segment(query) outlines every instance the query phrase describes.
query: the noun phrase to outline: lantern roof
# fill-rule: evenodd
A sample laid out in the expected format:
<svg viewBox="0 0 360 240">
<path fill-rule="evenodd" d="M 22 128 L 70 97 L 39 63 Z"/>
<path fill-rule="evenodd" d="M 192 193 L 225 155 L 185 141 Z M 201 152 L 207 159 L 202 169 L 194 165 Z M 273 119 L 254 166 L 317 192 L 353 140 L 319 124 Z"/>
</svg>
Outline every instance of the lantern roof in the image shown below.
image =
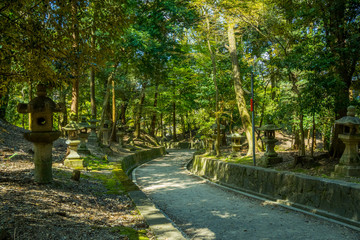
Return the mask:
<svg viewBox="0 0 360 240">
<path fill-rule="evenodd" d="M 80 121 L 79 126 L 85 128 L 89 128 L 90 126 L 86 120 L 86 116 L 82 116 L 81 119 L 81 123 Z"/>
<path fill-rule="evenodd" d="M 216 131 L 217 127 L 217 123 L 216 123 L 212 125 L 211 128 L 211 129 L 215 129 Z M 225 126 L 221 124 L 220 123 L 220 128 L 221 130 L 225 129 Z"/>
<path fill-rule="evenodd" d="M 74 114 L 73 113 L 70 117 L 71 120 L 70 121 L 63 129 L 67 131 L 72 131 L 84 129 L 84 127 L 80 126 L 76 121 L 76 115 Z"/>
<path fill-rule="evenodd" d="M 356 108 L 353 106 L 349 106 L 347 109 L 347 116 L 341 118 L 335 121 L 336 124 L 343 125 L 347 126 L 360 125 L 360 119 L 357 117 L 355 117 L 355 112 Z"/>
<path fill-rule="evenodd" d="M 267 124 L 263 126 L 258 128 L 257 129 L 261 131 L 274 131 L 279 130 L 282 128 L 280 127 L 279 127 L 274 124 Z"/>
<path fill-rule="evenodd" d="M 243 136 L 241 134 L 237 133 L 234 133 L 227 135 L 232 138 L 240 138 Z"/>
</svg>

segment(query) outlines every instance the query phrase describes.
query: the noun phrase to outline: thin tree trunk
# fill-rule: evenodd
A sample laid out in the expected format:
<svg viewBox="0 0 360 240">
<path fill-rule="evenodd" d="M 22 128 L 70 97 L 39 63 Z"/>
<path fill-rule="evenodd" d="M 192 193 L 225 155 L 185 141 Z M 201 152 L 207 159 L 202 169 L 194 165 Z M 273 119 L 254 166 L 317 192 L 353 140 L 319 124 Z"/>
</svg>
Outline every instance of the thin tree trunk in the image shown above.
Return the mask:
<svg viewBox="0 0 360 240">
<path fill-rule="evenodd" d="M 70 1 L 72 5 L 71 9 L 72 21 L 72 44 L 73 52 L 72 77 L 73 77 L 72 84 L 72 95 L 71 112 L 75 114 L 76 118 L 77 119 L 78 119 L 79 97 L 79 55 L 78 57 L 79 51 L 79 25 L 77 17 L 78 10 L 77 3 L 75 0 Z"/>
<path fill-rule="evenodd" d="M 301 111 L 299 118 L 300 118 L 300 144 L 299 155 L 301 156 L 305 156 L 305 137 L 304 126 L 303 119 L 304 121 L 304 116 Z"/>
<path fill-rule="evenodd" d="M 220 120 L 219 105 L 218 101 L 219 95 L 217 80 L 216 75 L 217 75 L 216 58 L 215 54 L 212 50 L 210 40 L 210 23 L 208 15 L 206 15 L 207 31 L 207 43 L 209 52 L 211 57 L 212 65 L 212 77 L 215 87 L 216 92 L 215 101 L 216 108 L 215 112 L 217 128 L 217 133 L 215 145 L 216 156 L 220 156 L 221 155 L 220 148 Z"/>
<path fill-rule="evenodd" d="M 151 121 L 150 132 L 149 132 L 151 136 L 155 137 L 155 133 L 156 123 L 157 113 L 156 109 L 158 100 L 158 84 L 156 80 L 156 87 L 154 97 L 154 102 L 153 106 L 154 108 L 154 112 L 151 118 Z"/>
<path fill-rule="evenodd" d="M 126 111 L 128 106 L 128 102 L 123 102 L 120 107 L 121 108 L 120 113 L 120 120 L 122 125 L 126 125 Z"/>
<path fill-rule="evenodd" d="M 238 59 L 234 29 L 234 23 L 230 23 L 228 26 L 228 30 L 229 50 L 231 58 L 232 65 L 233 71 L 234 86 L 236 98 L 240 116 L 245 132 L 248 143 L 249 148 L 247 154 L 248 156 L 252 155 L 253 144 L 252 137 L 252 125 L 249 112 L 246 107 L 246 103 L 243 89 L 241 80 L 239 62 L 238 64 Z M 255 140 L 255 149 L 258 150 L 258 145 Z"/>
<path fill-rule="evenodd" d="M 138 111 L 136 116 L 135 127 L 135 136 L 136 138 L 140 138 L 141 132 L 141 125 L 142 109 L 145 99 L 145 90 L 146 86 L 144 83 L 141 92 L 140 102 L 138 107 Z"/>
<path fill-rule="evenodd" d="M 115 82 L 113 77 L 112 82 L 112 126 L 111 137 L 111 141 L 116 142 L 117 142 L 116 131 L 116 122 L 117 118 L 116 109 L 116 99 L 115 86 Z"/>
<path fill-rule="evenodd" d="M 314 150 L 316 146 L 316 132 L 315 117 L 315 113 L 313 113 L 312 124 L 313 125 L 312 128 L 312 137 L 311 152 L 311 157 L 315 156 L 314 155 Z"/>
<path fill-rule="evenodd" d="M 103 127 L 105 119 L 106 114 L 108 114 L 107 112 L 109 103 L 110 95 L 110 91 L 112 83 L 112 81 L 116 72 L 119 63 L 115 63 L 113 67 L 114 68 L 112 72 L 110 74 L 107 80 L 105 95 L 103 102 L 101 115 L 100 124 L 99 123 L 100 129 Z M 100 131 L 98 131 L 98 137 L 100 137 Z"/>
<path fill-rule="evenodd" d="M 173 106 L 173 111 L 172 115 L 173 113 L 173 119 L 172 117 L 173 121 L 173 141 L 177 141 L 176 128 L 176 104 L 174 99 Z"/>
<path fill-rule="evenodd" d="M 29 93 L 28 98 L 29 102 L 32 101 L 33 97 L 32 82 L 31 78 L 30 80 L 29 78 Z M 29 113 L 28 116 L 29 130 L 32 130 L 32 124 L 31 117 L 31 113 Z"/>
</svg>

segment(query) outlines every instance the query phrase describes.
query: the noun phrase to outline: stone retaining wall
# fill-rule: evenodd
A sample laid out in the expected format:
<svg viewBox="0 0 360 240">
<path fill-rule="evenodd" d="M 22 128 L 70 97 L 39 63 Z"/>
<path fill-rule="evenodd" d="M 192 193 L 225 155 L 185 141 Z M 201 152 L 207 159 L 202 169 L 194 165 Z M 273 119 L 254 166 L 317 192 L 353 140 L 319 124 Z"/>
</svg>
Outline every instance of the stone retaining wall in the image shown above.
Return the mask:
<svg viewBox="0 0 360 240">
<path fill-rule="evenodd" d="M 192 162 L 189 166 L 189 170 L 196 174 L 204 177 L 223 185 L 273 200 L 277 200 L 285 204 L 328 217 L 360 227 L 360 184 L 314 177 L 290 172 L 282 172 L 271 169 L 235 164 L 227 163 L 213 159 L 206 158 L 202 156 L 195 156 Z"/>
<path fill-rule="evenodd" d="M 133 154 L 127 156 L 120 159 L 122 169 L 126 172 L 128 176 L 132 170 L 136 167 L 155 158 L 160 157 L 166 154 L 165 148 L 163 147 L 159 147 L 157 148 L 153 148 L 148 150 L 144 150 L 138 151 Z"/>
</svg>

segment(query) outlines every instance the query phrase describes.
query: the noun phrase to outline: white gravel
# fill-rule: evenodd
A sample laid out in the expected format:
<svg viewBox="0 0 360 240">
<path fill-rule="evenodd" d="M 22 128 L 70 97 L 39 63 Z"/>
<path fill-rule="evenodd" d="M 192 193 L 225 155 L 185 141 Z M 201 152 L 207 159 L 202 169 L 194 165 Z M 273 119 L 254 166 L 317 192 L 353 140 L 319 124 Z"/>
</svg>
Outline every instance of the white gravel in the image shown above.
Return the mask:
<svg viewBox="0 0 360 240">
<path fill-rule="evenodd" d="M 250 239 L 296 239 L 303 240 L 307 239 L 332 240 L 347 239 L 360 240 L 360 232 L 345 227 L 328 221 L 284 208 L 265 201 L 250 198 L 235 192 L 219 187 L 188 173 L 183 165 L 192 157 L 192 151 L 183 150 L 169 152 L 171 153 L 165 156 L 154 160 L 137 168 L 135 174 L 137 183 L 140 187 L 155 204 L 160 209 L 175 223 L 178 228 L 186 234 L 189 239 Z"/>
</svg>

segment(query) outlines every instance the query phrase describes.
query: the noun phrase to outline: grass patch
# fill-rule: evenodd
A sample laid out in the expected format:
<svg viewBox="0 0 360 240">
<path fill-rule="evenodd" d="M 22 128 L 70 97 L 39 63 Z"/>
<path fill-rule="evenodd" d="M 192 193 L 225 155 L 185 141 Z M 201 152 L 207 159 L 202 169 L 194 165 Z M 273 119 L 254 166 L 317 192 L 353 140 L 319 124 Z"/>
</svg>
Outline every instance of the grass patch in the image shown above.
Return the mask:
<svg viewBox="0 0 360 240">
<path fill-rule="evenodd" d="M 113 226 L 112 231 L 118 233 L 123 237 L 125 237 L 125 236 L 130 240 L 146 240 L 150 239 L 146 236 L 146 230 L 136 230 L 132 228 L 120 226 L 116 227 L 114 227 Z"/>
<path fill-rule="evenodd" d="M 138 190 L 138 188 L 131 180 L 126 174 L 119 163 L 109 163 L 106 154 L 102 159 L 92 155 L 85 158 L 86 165 L 86 169 L 91 172 L 91 177 L 101 180 L 108 190 L 108 194 L 118 194 L 130 191 Z M 100 172 L 104 170 L 112 171 L 110 173 L 106 173 Z"/>
</svg>

